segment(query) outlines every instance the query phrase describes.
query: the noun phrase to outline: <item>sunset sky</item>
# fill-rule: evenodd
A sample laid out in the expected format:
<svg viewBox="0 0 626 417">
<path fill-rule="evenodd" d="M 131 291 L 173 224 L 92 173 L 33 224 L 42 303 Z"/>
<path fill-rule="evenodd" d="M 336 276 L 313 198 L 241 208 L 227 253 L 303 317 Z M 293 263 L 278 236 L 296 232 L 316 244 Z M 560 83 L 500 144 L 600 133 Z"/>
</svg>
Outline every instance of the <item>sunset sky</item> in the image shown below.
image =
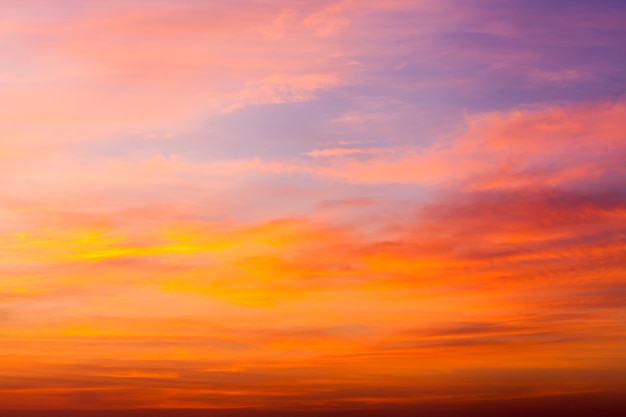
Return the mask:
<svg viewBox="0 0 626 417">
<path fill-rule="evenodd" d="M 617 0 L 0 0 L 0 410 L 43 410 L 95 410 L 143 410 L 198 409 L 238 410 L 240 416 L 264 412 L 347 412 L 351 410 L 390 410 L 532 404 L 605 406 L 626 399 L 626 1 Z"/>
</svg>

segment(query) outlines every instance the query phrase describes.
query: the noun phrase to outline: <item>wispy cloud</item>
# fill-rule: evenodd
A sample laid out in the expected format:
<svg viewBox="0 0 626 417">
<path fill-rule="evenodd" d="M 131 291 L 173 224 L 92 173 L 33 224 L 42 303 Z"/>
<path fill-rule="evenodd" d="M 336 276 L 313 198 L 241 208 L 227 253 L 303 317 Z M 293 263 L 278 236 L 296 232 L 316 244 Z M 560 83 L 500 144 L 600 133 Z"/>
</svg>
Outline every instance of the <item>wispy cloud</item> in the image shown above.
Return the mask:
<svg viewBox="0 0 626 417">
<path fill-rule="evenodd" d="M 569 2 L 411 1 L 134 1 L 80 1 L 0 3 L 0 91 L 0 333 L 0 409 L 77 409 L 252 408 L 264 411 L 371 409 L 381 414 L 416 403 L 460 408 L 467 403 L 519 404 L 547 397 L 559 404 L 588 394 L 612 397 L 624 387 L 626 216 L 626 106 L 624 102 L 624 6 L 618 2 Z"/>
</svg>

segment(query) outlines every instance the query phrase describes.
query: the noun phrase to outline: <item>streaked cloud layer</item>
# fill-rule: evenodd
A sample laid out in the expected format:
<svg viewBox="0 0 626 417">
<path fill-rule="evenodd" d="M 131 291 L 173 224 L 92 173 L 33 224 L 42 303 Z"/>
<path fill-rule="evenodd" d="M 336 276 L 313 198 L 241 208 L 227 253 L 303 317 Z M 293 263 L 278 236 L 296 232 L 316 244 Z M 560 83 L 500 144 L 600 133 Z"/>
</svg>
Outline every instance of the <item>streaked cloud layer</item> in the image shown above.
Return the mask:
<svg viewBox="0 0 626 417">
<path fill-rule="evenodd" d="M 626 388 L 626 50 L 626 5 L 616 1 L 250 1 L 144 0 L 95 2 L 30 0 L 0 3 L 0 115 L 0 334 L 0 409 L 146 409 L 197 408 L 330 411 L 423 404 L 433 406 L 569 399 L 583 394 L 618 399 Z"/>
</svg>

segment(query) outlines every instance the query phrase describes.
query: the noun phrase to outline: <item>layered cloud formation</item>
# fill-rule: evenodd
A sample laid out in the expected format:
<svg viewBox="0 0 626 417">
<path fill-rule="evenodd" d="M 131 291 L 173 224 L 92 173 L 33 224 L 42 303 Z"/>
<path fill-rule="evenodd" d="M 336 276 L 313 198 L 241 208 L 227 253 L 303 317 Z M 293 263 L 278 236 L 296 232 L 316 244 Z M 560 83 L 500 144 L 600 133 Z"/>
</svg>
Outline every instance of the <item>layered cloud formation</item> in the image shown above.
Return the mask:
<svg viewBox="0 0 626 417">
<path fill-rule="evenodd" d="M 619 398 L 626 383 L 626 105 L 624 101 L 626 9 L 620 2 L 370 1 L 168 1 L 46 2 L 36 0 L 0 5 L 1 85 L 0 194 L 0 409 L 251 408 L 257 410 L 332 410 L 424 404 L 458 404 L 600 395 Z"/>
</svg>

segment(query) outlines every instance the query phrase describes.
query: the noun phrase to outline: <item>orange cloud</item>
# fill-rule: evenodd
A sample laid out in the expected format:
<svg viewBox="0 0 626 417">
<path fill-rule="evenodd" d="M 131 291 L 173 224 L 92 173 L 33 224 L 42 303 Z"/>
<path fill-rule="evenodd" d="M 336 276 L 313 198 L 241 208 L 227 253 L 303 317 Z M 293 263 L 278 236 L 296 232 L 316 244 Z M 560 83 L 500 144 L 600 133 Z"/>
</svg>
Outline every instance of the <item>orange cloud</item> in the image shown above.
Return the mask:
<svg viewBox="0 0 626 417">
<path fill-rule="evenodd" d="M 626 149 L 626 107 L 623 103 L 552 106 L 471 115 L 452 137 L 421 146 L 381 139 L 375 143 L 323 128 L 368 128 L 369 121 L 409 131 L 401 122 L 391 123 L 378 99 L 341 117 L 317 108 L 329 125 L 311 129 L 316 143 L 266 157 L 219 159 L 208 152 L 195 160 L 148 147 L 147 156 L 124 157 L 80 146 L 113 138 L 125 149 L 127 137 L 177 141 L 170 132 L 225 118 L 248 106 L 310 101 L 366 76 L 354 56 L 353 41 L 370 28 L 361 21 L 375 12 L 438 8 L 435 2 L 370 1 L 260 2 L 229 4 L 205 2 L 96 2 L 81 9 L 69 2 L 41 18 L 17 11 L 11 22 L 0 21 L 0 30 L 20 44 L 22 60 L 9 60 L 0 79 L 5 95 L 1 127 L 0 294 L 0 408 L 66 409 L 179 408 L 343 409 L 419 403 L 458 404 L 474 401 L 518 400 L 619 390 L 624 385 L 626 336 L 623 326 L 626 206 L 624 156 Z M 557 83 L 573 82 L 585 73 L 555 71 L 533 75 Z M 486 32 L 511 34 L 496 22 Z M 354 103 L 379 90 L 356 92 Z M 402 72 L 406 66 L 391 61 L 383 64 Z M 398 104 L 404 116 L 414 108 Z"/>
</svg>

